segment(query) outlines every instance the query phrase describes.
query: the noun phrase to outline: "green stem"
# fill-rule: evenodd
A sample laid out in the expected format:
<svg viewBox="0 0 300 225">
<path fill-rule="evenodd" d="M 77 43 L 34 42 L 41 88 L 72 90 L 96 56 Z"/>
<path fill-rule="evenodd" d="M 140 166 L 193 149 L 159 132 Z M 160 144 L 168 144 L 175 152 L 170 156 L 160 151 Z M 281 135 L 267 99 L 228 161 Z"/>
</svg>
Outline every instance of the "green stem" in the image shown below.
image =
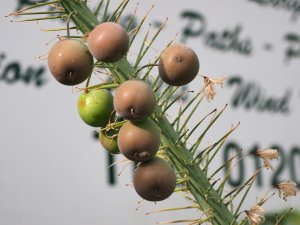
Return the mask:
<svg viewBox="0 0 300 225">
<path fill-rule="evenodd" d="M 98 4 L 97 7 L 94 12 L 94 15 L 97 17 L 100 10 L 104 1 L 105 0 L 101 0 Z"/>
<path fill-rule="evenodd" d="M 14 15 L 18 16 L 33 15 L 43 15 L 47 14 L 45 15 L 53 14 L 57 14 L 66 13 L 63 11 L 44 11 L 40 12 L 31 12 L 21 13 L 17 13 L 17 12 L 12 15 Z"/>
<path fill-rule="evenodd" d="M 107 0 L 105 7 L 105 8 L 102 18 L 102 22 L 105 22 L 106 21 L 107 13 L 110 2 L 110 0 Z"/>
<path fill-rule="evenodd" d="M 61 16 L 52 16 L 50 17 L 45 17 L 35 18 L 20 20 L 16 20 L 12 22 L 25 22 L 36 21 L 45 20 L 60 19 L 63 17 Z"/>
</svg>

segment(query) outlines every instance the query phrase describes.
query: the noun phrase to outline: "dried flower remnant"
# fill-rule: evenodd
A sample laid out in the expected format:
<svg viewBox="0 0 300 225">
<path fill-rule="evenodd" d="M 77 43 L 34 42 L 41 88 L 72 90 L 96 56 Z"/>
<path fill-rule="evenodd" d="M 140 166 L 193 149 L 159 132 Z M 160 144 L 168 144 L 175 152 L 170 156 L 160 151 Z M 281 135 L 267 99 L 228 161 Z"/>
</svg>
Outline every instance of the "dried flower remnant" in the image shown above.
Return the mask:
<svg viewBox="0 0 300 225">
<path fill-rule="evenodd" d="M 263 166 L 268 169 L 270 168 L 271 169 L 274 171 L 274 169 L 270 162 L 269 161 L 269 160 L 278 159 L 279 155 L 279 153 L 277 149 L 260 149 L 255 152 L 255 155 L 263 159 L 264 163 L 264 165 Z"/>
<path fill-rule="evenodd" d="M 264 220 L 264 210 L 261 206 L 257 205 L 254 205 L 254 206 L 250 208 L 251 209 L 245 211 L 250 225 L 257 225 L 261 224 Z"/>
<path fill-rule="evenodd" d="M 287 200 L 287 198 L 291 196 L 296 196 L 297 190 L 297 186 L 295 182 L 289 181 L 285 181 L 287 182 L 282 182 L 276 185 L 276 189 L 277 188 L 279 192 L 279 196 L 283 198 L 286 202 Z"/>
<path fill-rule="evenodd" d="M 210 78 L 206 76 L 203 76 L 204 80 L 205 88 L 205 94 L 207 98 L 208 101 L 214 100 L 213 99 L 216 94 L 216 92 L 214 88 L 214 84 L 222 85 L 220 86 L 223 87 L 224 82 L 226 78 L 225 77 L 215 78 Z"/>
</svg>

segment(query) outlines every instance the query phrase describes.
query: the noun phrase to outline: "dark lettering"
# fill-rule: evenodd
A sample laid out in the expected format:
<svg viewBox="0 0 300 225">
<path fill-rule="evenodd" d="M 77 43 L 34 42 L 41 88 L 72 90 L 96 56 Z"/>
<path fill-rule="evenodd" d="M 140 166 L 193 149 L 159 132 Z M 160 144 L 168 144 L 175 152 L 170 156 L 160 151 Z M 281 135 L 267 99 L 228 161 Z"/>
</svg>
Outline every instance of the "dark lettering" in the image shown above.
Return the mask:
<svg viewBox="0 0 300 225">
<path fill-rule="evenodd" d="M 0 67 L 3 71 L 0 71 L 0 81 L 2 81 L 8 84 L 13 84 L 17 82 L 17 81 L 21 81 L 25 83 L 25 84 L 34 83 L 36 87 L 40 87 L 46 84 L 47 80 L 45 78 L 45 73 L 46 71 L 44 66 L 37 67 L 37 68 L 30 66 L 23 72 L 22 73 L 22 68 L 20 62 L 15 61 L 8 63 L 4 66 L 4 60 L 7 56 L 3 53 L 1 53 L 0 56 Z"/>
<path fill-rule="evenodd" d="M 258 111 L 263 112 L 279 113 L 286 114 L 290 113 L 289 103 L 292 96 L 292 91 L 287 89 L 282 97 L 278 97 L 268 96 L 265 95 L 265 91 L 256 83 L 252 82 L 245 82 L 239 77 L 233 77 L 228 80 L 227 84 L 230 86 L 237 86 L 232 99 L 231 103 L 234 109 L 235 108 L 243 107 L 248 110 L 255 109 Z"/>
<path fill-rule="evenodd" d="M 197 37 L 201 35 L 205 32 L 207 25 L 207 24 L 206 20 L 202 14 L 197 12 L 191 11 L 184 11 L 181 15 L 182 18 L 188 20 L 188 22 L 184 28 L 183 29 L 183 36 L 181 42 L 185 43 L 189 37 Z"/>
<path fill-rule="evenodd" d="M 259 150 L 259 146 L 258 144 L 254 144 L 254 145 L 251 149 L 249 153 L 250 153 L 251 157 L 252 155 L 254 160 L 255 166 L 255 170 L 258 171 L 259 169 L 259 172 L 257 173 L 255 181 L 258 187 L 259 187 L 263 186 L 263 182 L 262 171 L 260 169 L 262 166 L 260 158 L 255 155 L 255 151 L 256 152 L 258 148 Z"/>
<path fill-rule="evenodd" d="M 298 188 L 300 188 L 300 154 L 300 149 L 299 147 L 295 147 L 293 148 L 292 148 L 289 159 L 289 162 L 291 178 L 297 185 Z M 296 163 L 297 162 L 299 163 Z"/>
<path fill-rule="evenodd" d="M 4 53 L 1 53 L 0 56 L 0 69 L 2 67 L 2 63 L 4 60 L 6 56 Z"/>
<path fill-rule="evenodd" d="M 292 12 L 292 20 L 296 20 L 298 18 L 300 11 L 300 2 L 297 0 L 249 0 L 249 1 L 257 4 L 264 7 L 270 6 L 276 9 L 283 9 Z"/>
<path fill-rule="evenodd" d="M 254 144 L 252 148 L 249 149 L 248 153 L 237 150 L 242 147 L 238 142 L 231 140 L 224 146 L 223 157 L 223 163 L 227 162 L 228 160 L 236 154 L 240 154 L 236 158 L 238 161 L 234 167 L 230 167 L 235 171 L 229 171 L 229 166 L 225 167 L 225 173 L 228 174 L 228 183 L 233 186 L 237 186 L 242 184 L 244 174 L 248 174 L 250 172 L 244 170 L 251 166 L 243 164 L 248 162 L 240 159 L 246 159 L 248 155 L 253 157 L 255 165 L 254 166 L 255 171 L 259 171 L 256 175 L 255 181 L 258 188 L 266 185 L 271 185 L 274 187 L 278 184 L 284 181 L 289 180 L 294 181 L 299 189 L 300 187 L 300 147 L 296 146 L 292 147 L 290 151 L 288 151 L 282 148 L 281 145 L 277 144 L 270 145 L 270 149 L 277 149 L 279 154 L 278 160 L 270 162 L 273 166 L 276 162 L 276 164 L 274 168 L 274 172 L 268 181 L 265 176 L 264 170 L 261 170 L 264 162 L 262 158 L 255 155 L 255 152 L 260 148 L 260 144 Z M 289 170 L 289 174 L 285 174 L 285 170 Z M 231 172 L 235 172 L 234 176 Z"/>
<path fill-rule="evenodd" d="M 286 160 L 285 152 L 284 152 L 280 146 L 276 145 L 272 145 L 271 148 L 273 149 L 277 149 L 279 153 L 280 157 L 279 158 L 279 164 L 272 176 L 271 182 L 274 187 L 278 184 L 282 182 L 284 180 L 280 180 L 280 176 L 282 173 L 283 172 Z"/>
<path fill-rule="evenodd" d="M 207 31 L 207 22 L 205 18 L 201 13 L 193 11 L 184 11 L 181 15 L 182 18 L 188 21 L 185 26 L 182 30 L 181 42 L 186 43 L 190 38 L 194 38 L 201 37 L 205 45 L 211 48 L 224 52 L 234 52 L 243 55 L 250 55 L 252 52 L 252 42 L 249 38 L 244 39 L 240 38 L 242 29 L 242 26 L 237 25 L 232 29 L 226 29 L 219 31 Z"/>
<path fill-rule="evenodd" d="M 19 63 L 15 62 L 12 62 L 5 67 L 3 72 L 1 76 L 1 80 L 4 80 L 6 83 L 11 84 L 15 83 L 20 77 L 20 67 Z"/>
<path fill-rule="evenodd" d="M 225 52 L 229 51 L 233 51 L 244 55 L 250 55 L 252 51 L 252 45 L 250 39 L 240 40 L 239 36 L 242 29 L 242 27 L 241 26 L 237 26 L 232 30 L 227 29 L 222 32 L 210 32 L 206 34 L 204 40 L 206 44 L 207 45 L 211 47 Z"/>
<path fill-rule="evenodd" d="M 241 147 L 235 142 L 228 142 L 225 147 L 223 153 L 223 162 L 224 164 L 230 160 L 230 158 L 237 154 L 238 154 L 238 156 L 236 160 L 238 160 L 238 162 L 236 166 L 234 167 L 237 172 L 236 178 L 233 177 L 233 171 L 231 171 L 231 169 L 229 165 L 225 166 L 225 173 L 229 173 L 228 180 L 229 185 L 236 187 L 242 185 L 243 182 L 245 177 L 245 170 L 244 161 L 241 154 L 240 155 Z"/>
<path fill-rule="evenodd" d="M 44 75 L 45 69 L 44 67 L 40 67 L 36 69 L 31 67 L 29 67 L 23 75 L 22 78 L 25 83 L 34 82 L 37 87 L 39 87 L 43 86 L 46 82 L 43 75 Z"/>
<path fill-rule="evenodd" d="M 286 61 L 290 61 L 292 59 L 296 58 L 300 58 L 300 35 L 295 34 L 291 33 L 288 34 L 284 36 L 285 40 L 288 42 L 288 46 L 285 53 Z"/>
</svg>

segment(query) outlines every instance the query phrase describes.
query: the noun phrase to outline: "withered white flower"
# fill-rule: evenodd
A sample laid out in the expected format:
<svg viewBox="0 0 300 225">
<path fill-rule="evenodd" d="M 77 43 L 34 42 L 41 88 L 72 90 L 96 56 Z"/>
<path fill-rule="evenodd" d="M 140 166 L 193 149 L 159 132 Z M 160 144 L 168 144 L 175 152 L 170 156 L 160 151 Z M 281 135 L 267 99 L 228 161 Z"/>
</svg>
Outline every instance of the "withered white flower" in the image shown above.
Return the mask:
<svg viewBox="0 0 300 225">
<path fill-rule="evenodd" d="M 291 196 L 296 196 L 297 190 L 297 186 L 295 182 L 289 181 L 285 181 L 287 182 L 282 182 L 276 185 L 276 189 L 277 188 L 279 192 L 279 196 L 283 198 L 286 202 L 287 200 L 287 198 Z"/>
<path fill-rule="evenodd" d="M 274 169 L 270 162 L 269 161 L 269 160 L 278 159 L 279 155 L 279 153 L 277 149 L 260 149 L 255 152 L 255 155 L 263 159 L 264 163 L 264 165 L 263 166 L 268 169 L 271 168 L 273 171 Z"/>
<path fill-rule="evenodd" d="M 248 210 L 245 211 L 249 222 L 250 224 L 251 225 L 257 225 L 261 224 L 264 220 L 264 209 L 260 206 L 256 204 L 257 205 L 255 205 Z"/>
<path fill-rule="evenodd" d="M 224 83 L 224 82 L 226 78 L 227 77 L 222 77 L 218 78 L 208 78 L 210 82 L 214 83 L 212 84 L 217 84 L 221 85 L 222 88 Z"/>
<path fill-rule="evenodd" d="M 203 76 L 204 80 L 205 88 L 205 94 L 208 100 L 209 101 L 213 100 L 213 99 L 216 94 L 216 92 L 214 88 L 214 84 L 222 85 L 220 86 L 223 87 L 224 82 L 226 78 L 225 77 L 215 78 L 210 78 L 206 76 Z"/>
</svg>

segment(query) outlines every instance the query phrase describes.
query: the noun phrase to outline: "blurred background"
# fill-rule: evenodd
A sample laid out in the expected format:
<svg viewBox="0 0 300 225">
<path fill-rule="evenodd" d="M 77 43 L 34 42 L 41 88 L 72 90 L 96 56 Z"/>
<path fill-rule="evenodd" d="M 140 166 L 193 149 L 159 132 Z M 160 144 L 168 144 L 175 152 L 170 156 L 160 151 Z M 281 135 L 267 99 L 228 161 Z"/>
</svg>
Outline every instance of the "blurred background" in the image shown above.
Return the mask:
<svg viewBox="0 0 300 225">
<path fill-rule="evenodd" d="M 95 130 L 82 122 L 77 112 L 77 99 L 79 94 L 75 88 L 60 85 L 52 77 L 47 68 L 47 52 L 56 41 L 58 32 L 46 32 L 41 30 L 66 26 L 62 23 L 45 21 L 19 23 L 10 21 L 21 19 L 17 17 L 4 17 L 12 12 L 31 5 L 37 1 L 29 0 L 16 0 L 0 2 L 0 21 L 1 33 L 0 56 L 0 225 L 91 225 L 108 224 L 149 225 L 172 220 L 198 218 L 201 214 L 194 210 L 188 210 L 150 214 L 145 214 L 159 209 L 184 206 L 188 204 L 180 195 L 174 194 L 167 200 L 157 203 L 144 202 L 139 205 L 140 198 L 135 192 L 132 183 L 133 164 L 123 170 L 124 164 L 118 163 L 114 168 L 108 166 L 123 157 L 112 157 L 102 149 Z M 141 33 L 145 34 L 148 28 L 147 24 L 151 23 L 150 33 L 153 35 L 158 27 L 168 18 L 166 26 L 148 55 L 149 60 L 159 53 L 168 42 L 176 36 L 176 41 L 186 44 L 193 48 L 200 58 L 200 74 L 212 77 L 227 77 L 223 88 L 216 87 L 217 93 L 214 101 L 202 103 L 199 109 L 199 118 L 216 108 L 221 109 L 228 103 L 226 110 L 204 141 L 210 144 L 240 121 L 240 126 L 227 140 L 215 165 L 215 169 L 230 157 L 236 150 L 243 149 L 243 158 L 233 170 L 228 181 L 228 190 L 242 184 L 262 165 L 249 154 L 258 148 L 277 148 L 280 152 L 280 158 L 273 163 L 275 171 L 263 170 L 258 176 L 243 207 L 248 208 L 267 193 L 277 193 L 264 205 L 267 212 L 266 224 L 275 224 L 276 214 L 280 214 L 292 207 L 293 211 L 286 218 L 283 224 L 300 225 L 300 196 L 292 197 L 285 201 L 279 197 L 274 185 L 291 179 L 300 189 L 300 139 L 299 135 L 300 115 L 300 33 L 300 1 L 236 0 L 200 0 L 170 1 L 152 0 L 140 2 L 135 19 L 135 24 L 139 23 L 147 11 L 155 4 Z M 137 2 L 132 0 L 120 19 L 120 23 L 126 23 L 134 12 Z M 184 90 L 199 90 L 203 85 L 203 78 L 199 76 Z M 137 55 L 139 47 L 136 43 L 128 54 L 129 60 Z M 98 2 L 93 0 L 89 2 L 90 8 L 96 8 Z M 94 82 L 104 82 L 106 76 L 94 78 Z M 135 43 L 144 40 L 142 34 Z M 117 5 L 120 1 L 112 1 L 112 5 Z M 224 170 L 220 177 L 224 176 Z"/>
</svg>

